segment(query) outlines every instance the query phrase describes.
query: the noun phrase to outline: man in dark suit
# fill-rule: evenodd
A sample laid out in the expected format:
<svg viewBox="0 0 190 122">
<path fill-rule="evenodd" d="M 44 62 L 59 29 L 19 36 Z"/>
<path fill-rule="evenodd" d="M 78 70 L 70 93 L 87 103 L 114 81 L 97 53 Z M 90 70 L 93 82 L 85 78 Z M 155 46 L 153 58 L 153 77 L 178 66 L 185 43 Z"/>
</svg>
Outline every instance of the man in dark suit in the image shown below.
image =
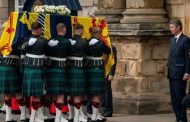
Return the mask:
<svg viewBox="0 0 190 122">
<path fill-rule="evenodd" d="M 170 87 L 170 91 L 172 107 L 174 112 L 176 116 L 176 122 L 187 122 L 186 109 L 187 108 L 183 105 L 182 104 L 182 100 L 186 94 L 186 82 L 189 78 L 190 70 L 190 41 L 189 37 L 188 37 L 182 33 L 182 24 L 180 20 L 176 19 L 170 21 L 170 29 L 171 33 L 175 36 L 170 39 L 169 49 L 168 66 L 168 76 Z"/>
<path fill-rule="evenodd" d="M 107 75 L 106 84 L 106 93 L 102 95 L 101 99 L 102 115 L 105 117 L 112 117 L 113 109 L 112 98 L 112 94 L 111 81 L 112 81 L 115 74 L 116 67 L 117 61 L 117 52 L 116 48 L 112 45 L 112 49 L 114 57 L 115 62 L 113 66 L 112 66 L 108 76 Z"/>
</svg>

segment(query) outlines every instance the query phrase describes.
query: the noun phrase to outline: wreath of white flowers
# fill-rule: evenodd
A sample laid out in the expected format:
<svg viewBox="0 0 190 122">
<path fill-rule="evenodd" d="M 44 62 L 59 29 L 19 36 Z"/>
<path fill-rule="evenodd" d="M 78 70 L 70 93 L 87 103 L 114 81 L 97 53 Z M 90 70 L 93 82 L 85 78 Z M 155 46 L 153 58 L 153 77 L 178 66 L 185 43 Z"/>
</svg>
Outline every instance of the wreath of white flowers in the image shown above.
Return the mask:
<svg viewBox="0 0 190 122">
<path fill-rule="evenodd" d="M 52 5 L 48 6 L 49 5 L 44 5 L 42 6 L 35 6 L 34 8 L 34 12 L 39 13 L 46 13 L 55 14 L 66 15 L 70 15 L 71 11 L 66 7 L 68 6 L 62 5 L 56 6 Z"/>
</svg>

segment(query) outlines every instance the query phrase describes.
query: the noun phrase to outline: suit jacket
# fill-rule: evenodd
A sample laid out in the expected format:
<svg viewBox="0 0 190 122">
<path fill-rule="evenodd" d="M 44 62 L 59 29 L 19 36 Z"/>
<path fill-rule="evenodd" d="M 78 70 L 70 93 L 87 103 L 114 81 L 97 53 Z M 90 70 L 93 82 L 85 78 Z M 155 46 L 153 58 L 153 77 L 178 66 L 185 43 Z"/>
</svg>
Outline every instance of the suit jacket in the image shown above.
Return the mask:
<svg viewBox="0 0 190 122">
<path fill-rule="evenodd" d="M 186 73 L 190 74 L 190 38 L 188 37 L 182 33 L 178 39 L 176 44 L 175 38 L 176 37 L 174 37 L 170 39 L 169 49 L 168 66 L 168 78 L 171 79 L 177 79 L 182 80 L 185 73 Z"/>
<path fill-rule="evenodd" d="M 112 45 L 112 49 L 114 57 L 115 62 L 112 66 L 110 70 L 109 75 L 110 75 L 114 76 L 115 74 L 116 67 L 117 61 L 117 52 L 116 48 Z"/>
</svg>

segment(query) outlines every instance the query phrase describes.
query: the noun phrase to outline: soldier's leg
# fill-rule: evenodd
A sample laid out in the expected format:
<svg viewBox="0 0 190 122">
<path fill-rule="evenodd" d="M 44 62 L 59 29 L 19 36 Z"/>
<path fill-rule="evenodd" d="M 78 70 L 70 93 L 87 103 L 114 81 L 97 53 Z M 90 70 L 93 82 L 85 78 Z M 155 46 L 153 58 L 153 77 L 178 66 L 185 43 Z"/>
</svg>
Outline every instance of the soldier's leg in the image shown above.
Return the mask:
<svg viewBox="0 0 190 122">
<path fill-rule="evenodd" d="M 27 107 L 27 102 L 28 102 L 30 101 L 26 99 L 28 98 L 25 98 L 19 93 L 16 94 L 16 99 L 17 103 L 19 106 L 21 114 L 20 117 L 20 121 L 25 121 L 23 122 L 28 121 L 29 121 L 30 117 L 29 107 Z"/>
<path fill-rule="evenodd" d="M 62 114 L 62 110 L 64 106 L 64 96 L 65 95 L 61 94 L 57 96 L 57 99 L 55 104 L 56 108 L 56 113 L 55 122 L 66 122 L 69 120 L 66 119 L 66 115 Z"/>
<path fill-rule="evenodd" d="M 14 119 L 11 108 L 11 101 L 12 95 L 6 95 L 5 94 L 4 99 L 6 106 L 6 114 L 5 121 L 7 122 L 11 121 L 14 122 Z"/>
</svg>

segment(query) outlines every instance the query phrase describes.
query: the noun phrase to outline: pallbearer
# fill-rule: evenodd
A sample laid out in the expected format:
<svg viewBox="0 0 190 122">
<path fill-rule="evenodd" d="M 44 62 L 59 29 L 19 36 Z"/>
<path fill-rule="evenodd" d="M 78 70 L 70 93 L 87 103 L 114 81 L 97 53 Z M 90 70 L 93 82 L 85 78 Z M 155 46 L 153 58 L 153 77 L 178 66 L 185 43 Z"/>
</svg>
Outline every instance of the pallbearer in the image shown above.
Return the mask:
<svg viewBox="0 0 190 122">
<path fill-rule="evenodd" d="M 101 28 L 97 27 L 93 27 L 92 30 L 92 37 L 88 42 L 88 50 L 86 59 L 86 77 L 88 82 L 89 88 L 89 93 L 91 97 L 92 107 L 92 114 L 91 121 L 93 122 L 102 121 L 106 119 L 101 116 L 100 117 L 99 111 L 100 99 L 100 95 L 104 93 L 106 88 L 105 85 L 104 66 L 102 58 L 103 54 L 104 53 L 108 55 L 110 54 L 111 50 L 101 39 L 101 35 L 102 33 Z"/>
<path fill-rule="evenodd" d="M 69 53 L 71 48 L 71 44 L 69 40 L 64 37 L 66 33 L 66 27 L 64 23 L 58 23 L 56 27 L 57 32 L 57 36 L 53 39 L 49 41 L 47 49 L 48 62 L 48 66 L 46 71 L 47 85 L 47 94 L 55 96 L 56 98 L 55 107 L 56 105 L 56 113 L 55 122 L 68 122 L 65 117 L 62 113 L 62 110 L 64 106 L 64 94 L 65 94 L 67 90 L 67 86 L 66 84 L 67 80 L 66 69 L 67 64 L 66 63 L 66 59 Z"/>
<path fill-rule="evenodd" d="M 0 70 L 1 74 L 0 79 L 0 92 L 4 94 L 4 98 L 6 113 L 5 121 L 8 122 L 14 122 L 14 118 L 12 114 L 11 107 L 11 98 L 17 94 L 15 93 L 19 93 L 21 88 L 19 76 L 19 72 L 20 54 L 17 48 L 19 47 L 20 43 L 15 43 L 17 44 L 12 44 L 12 51 L 10 55 L 4 55 L 0 52 L 1 53 L 0 60 Z M 3 50 L 3 46 L 0 50 L 1 51 Z"/>
<path fill-rule="evenodd" d="M 68 68 L 68 82 L 69 96 L 68 103 L 70 114 L 70 119 L 73 119 L 73 113 L 72 106 L 74 106 L 74 122 L 86 122 L 87 120 L 87 119 L 80 116 L 80 111 L 82 99 L 86 94 L 86 90 L 87 88 L 86 84 L 84 66 L 83 62 L 87 49 L 87 42 L 81 38 L 83 34 L 84 29 L 82 25 L 80 24 L 78 24 L 74 26 L 74 35 L 72 39 L 70 39 L 71 45 L 72 45 L 71 48 L 70 54 L 68 58 L 69 67 Z"/>
<path fill-rule="evenodd" d="M 32 34 L 30 38 L 28 38 L 27 43 L 25 43 L 22 47 L 26 52 L 26 56 L 24 60 L 23 82 L 22 90 L 23 96 L 27 97 L 31 96 L 33 97 L 32 104 L 32 108 L 30 122 L 38 121 L 39 122 L 43 122 L 45 118 L 43 116 L 41 110 L 41 104 L 40 97 L 43 95 L 44 91 L 44 70 L 43 72 L 44 64 L 45 51 L 45 47 L 47 44 L 47 40 L 41 37 L 42 33 L 42 27 L 39 23 L 35 22 L 31 25 L 32 30 Z"/>
</svg>

